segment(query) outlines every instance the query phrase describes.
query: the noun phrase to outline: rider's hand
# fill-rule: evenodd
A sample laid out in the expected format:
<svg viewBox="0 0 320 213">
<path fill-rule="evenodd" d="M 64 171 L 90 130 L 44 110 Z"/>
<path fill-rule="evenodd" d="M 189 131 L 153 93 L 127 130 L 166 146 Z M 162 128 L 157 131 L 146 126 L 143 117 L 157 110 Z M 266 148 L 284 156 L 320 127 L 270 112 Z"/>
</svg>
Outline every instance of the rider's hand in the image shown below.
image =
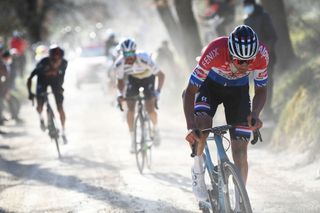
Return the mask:
<svg viewBox="0 0 320 213">
<path fill-rule="evenodd" d="M 195 142 L 200 140 L 200 137 L 201 131 L 198 130 L 200 129 L 190 129 L 190 131 L 189 129 L 185 138 L 191 145 L 195 143 Z"/>
<path fill-rule="evenodd" d="M 28 98 L 29 100 L 33 101 L 35 97 L 35 94 L 31 92 L 30 91 Z"/>
<path fill-rule="evenodd" d="M 254 117 L 251 113 L 247 118 L 249 128 L 253 131 L 254 131 L 261 128 L 263 126 L 263 122 L 261 121 L 259 117 Z M 254 120 L 254 123 L 251 122 Z"/>
<path fill-rule="evenodd" d="M 124 101 L 124 97 L 122 95 L 118 95 L 120 96 L 117 96 L 117 101 L 120 103 Z"/>
</svg>

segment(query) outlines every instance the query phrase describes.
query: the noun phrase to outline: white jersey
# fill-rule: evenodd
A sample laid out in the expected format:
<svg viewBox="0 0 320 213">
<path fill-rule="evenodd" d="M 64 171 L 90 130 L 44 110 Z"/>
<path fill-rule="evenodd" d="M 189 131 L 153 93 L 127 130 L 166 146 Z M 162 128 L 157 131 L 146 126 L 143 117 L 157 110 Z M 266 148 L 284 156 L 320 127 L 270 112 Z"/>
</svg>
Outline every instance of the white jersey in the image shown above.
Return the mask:
<svg viewBox="0 0 320 213">
<path fill-rule="evenodd" d="M 126 75 L 130 75 L 136 78 L 141 79 L 147 78 L 151 76 L 152 75 L 156 75 L 160 70 L 155 62 L 154 62 L 149 54 L 145 52 L 139 52 L 137 53 L 136 54 L 136 61 L 131 65 L 129 64 L 125 64 L 125 58 L 121 55 L 117 60 L 114 65 L 114 69 L 116 73 L 118 79 L 123 79 Z"/>
</svg>

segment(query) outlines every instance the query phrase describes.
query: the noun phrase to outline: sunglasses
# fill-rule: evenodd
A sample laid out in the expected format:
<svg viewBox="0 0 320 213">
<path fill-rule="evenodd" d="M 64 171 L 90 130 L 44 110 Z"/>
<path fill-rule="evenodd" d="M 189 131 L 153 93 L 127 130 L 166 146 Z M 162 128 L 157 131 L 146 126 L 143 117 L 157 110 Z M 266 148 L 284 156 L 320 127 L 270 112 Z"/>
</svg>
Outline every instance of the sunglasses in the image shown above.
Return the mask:
<svg viewBox="0 0 320 213">
<path fill-rule="evenodd" d="M 126 58 L 130 57 L 134 57 L 136 55 L 134 51 L 131 51 L 127 52 L 123 52 L 123 56 Z"/>
<path fill-rule="evenodd" d="M 247 64 L 248 65 L 252 63 L 254 59 L 247 60 L 243 60 L 235 58 L 231 59 L 234 61 L 232 62 L 238 65 Z"/>
</svg>

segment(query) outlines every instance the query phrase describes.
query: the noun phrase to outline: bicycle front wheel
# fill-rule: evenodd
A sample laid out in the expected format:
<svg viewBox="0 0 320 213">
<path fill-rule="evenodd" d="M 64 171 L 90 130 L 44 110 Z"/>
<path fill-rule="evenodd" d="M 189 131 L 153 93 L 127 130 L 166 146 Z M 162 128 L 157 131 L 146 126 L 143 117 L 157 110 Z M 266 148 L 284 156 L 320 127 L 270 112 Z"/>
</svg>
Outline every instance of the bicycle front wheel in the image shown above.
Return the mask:
<svg viewBox="0 0 320 213">
<path fill-rule="evenodd" d="M 224 198 L 225 212 L 230 213 L 242 212 L 247 213 L 252 213 L 252 210 L 249 198 L 242 179 L 237 169 L 232 163 L 227 161 L 222 164 L 222 167 L 224 182 L 226 189 L 224 192 Z"/>
<path fill-rule="evenodd" d="M 135 147 L 135 153 L 137 166 L 140 173 L 142 174 L 143 172 L 145 161 L 146 150 L 145 149 L 145 135 L 144 120 L 142 116 L 142 115 L 139 114 L 135 119 L 134 131 Z"/>
<path fill-rule="evenodd" d="M 61 158 L 61 156 L 59 144 L 59 132 L 57 128 L 56 127 L 55 122 L 53 118 L 54 117 L 50 117 L 48 126 L 49 132 L 50 137 L 55 141 L 56 147 L 58 153 L 58 157 Z"/>
</svg>

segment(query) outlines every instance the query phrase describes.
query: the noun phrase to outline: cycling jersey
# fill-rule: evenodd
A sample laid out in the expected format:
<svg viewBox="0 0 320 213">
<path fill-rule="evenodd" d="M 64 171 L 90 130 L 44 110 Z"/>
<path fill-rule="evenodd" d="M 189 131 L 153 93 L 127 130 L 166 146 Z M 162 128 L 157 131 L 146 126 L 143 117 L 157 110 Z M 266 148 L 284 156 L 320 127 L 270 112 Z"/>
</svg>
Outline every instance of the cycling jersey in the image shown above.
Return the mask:
<svg viewBox="0 0 320 213">
<path fill-rule="evenodd" d="M 116 62 L 114 68 L 115 71 L 118 79 L 122 79 L 126 76 L 124 75 L 129 75 L 139 79 L 142 79 L 150 77 L 152 75 L 156 75 L 160 70 L 156 64 L 154 62 L 149 54 L 145 52 L 140 52 L 136 53 L 136 58 L 135 62 L 131 65 L 132 64 L 125 64 L 125 58 L 122 56 L 119 57 Z"/>
<path fill-rule="evenodd" d="M 44 57 L 36 66 L 36 67 L 31 74 L 31 78 L 36 75 L 38 76 L 38 81 L 39 83 L 50 84 L 60 84 L 62 87 L 62 85 L 64 81 L 65 72 L 67 67 L 68 62 L 64 59 L 62 59 L 61 65 L 56 69 L 54 69 L 51 65 L 51 63 L 49 57 Z"/>
<path fill-rule="evenodd" d="M 232 60 L 229 54 L 228 45 L 228 37 L 219 37 L 210 43 L 202 55 L 200 60 L 198 64 L 194 70 L 190 78 L 190 83 L 198 87 L 199 87 L 207 77 L 223 86 L 243 86 L 249 84 L 249 74 L 253 72 L 254 76 L 254 80 L 255 86 L 260 87 L 266 86 L 268 77 L 267 70 L 269 59 L 268 51 L 265 45 L 260 42 L 259 46 L 259 50 L 256 56 L 252 62 L 248 66 L 248 70 L 242 73 L 238 71 L 234 65 L 233 66 Z"/>
<path fill-rule="evenodd" d="M 64 90 L 62 86 L 63 85 L 65 73 L 68 63 L 65 59 L 62 59 L 61 65 L 57 68 L 53 68 L 51 64 L 50 59 L 49 57 L 45 57 L 37 64 L 35 69 L 33 71 L 30 76 L 31 78 L 35 76 L 36 74 L 38 77 L 37 82 L 37 86 L 36 91 L 37 95 L 41 94 L 47 91 L 47 87 L 50 86 L 55 97 L 57 105 L 61 105 L 63 102 L 64 97 L 63 96 L 63 92 Z M 37 97 L 38 102 L 44 102 L 44 97 L 40 96 Z"/>
</svg>

